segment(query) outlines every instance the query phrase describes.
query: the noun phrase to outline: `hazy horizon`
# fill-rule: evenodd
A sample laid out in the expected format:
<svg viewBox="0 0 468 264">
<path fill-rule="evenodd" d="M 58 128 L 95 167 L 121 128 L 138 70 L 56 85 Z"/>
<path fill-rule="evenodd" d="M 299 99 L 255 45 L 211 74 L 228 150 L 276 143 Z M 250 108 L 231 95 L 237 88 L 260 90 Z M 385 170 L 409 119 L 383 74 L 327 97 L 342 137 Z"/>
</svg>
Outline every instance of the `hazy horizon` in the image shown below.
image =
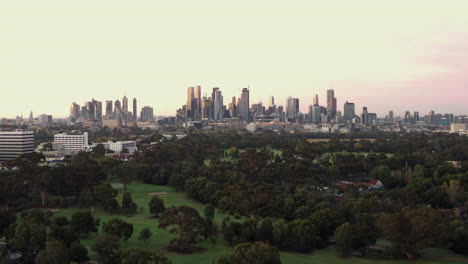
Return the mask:
<svg viewBox="0 0 468 264">
<path fill-rule="evenodd" d="M 239 96 L 241 89 L 250 85 L 250 104 L 261 101 L 266 104 L 268 96 L 275 96 L 276 105 L 284 105 L 288 96 L 299 97 L 302 113 L 311 105 L 313 94 L 319 94 L 320 104 L 325 105 L 326 90 L 332 88 L 338 100 L 338 109 L 342 111 L 345 101 L 355 102 L 357 114 L 364 106 L 383 117 L 390 109 L 403 116 L 404 111 L 419 111 L 422 116 L 431 110 L 441 113 L 468 114 L 468 1 L 366 1 L 245 1 L 227 2 L 207 0 L 181 2 L 144 0 L 131 2 L 115 0 L 93 1 L 89 0 L 77 1 L 46 0 L 42 1 L 7 1 L 0 3 L 0 88 L 1 94 L 0 117 L 28 116 L 31 110 L 35 116 L 45 113 L 58 117 L 67 117 L 72 101 L 82 105 L 93 98 L 101 101 L 121 99 L 126 93 L 132 110 L 131 98 L 138 98 L 138 112 L 145 104 L 155 108 L 155 115 L 171 115 L 186 102 L 186 90 L 188 86 L 202 85 L 202 94 L 211 94 L 212 87 L 220 87 L 227 105 L 232 96 Z"/>
</svg>

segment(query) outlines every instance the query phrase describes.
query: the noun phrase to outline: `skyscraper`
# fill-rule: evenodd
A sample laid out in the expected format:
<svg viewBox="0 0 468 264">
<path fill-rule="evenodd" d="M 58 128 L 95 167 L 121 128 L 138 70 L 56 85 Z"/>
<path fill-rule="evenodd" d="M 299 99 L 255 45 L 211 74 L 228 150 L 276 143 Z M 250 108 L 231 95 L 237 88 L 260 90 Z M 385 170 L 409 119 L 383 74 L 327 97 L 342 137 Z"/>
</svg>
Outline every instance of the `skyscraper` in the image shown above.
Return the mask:
<svg viewBox="0 0 468 264">
<path fill-rule="evenodd" d="M 116 100 L 114 103 L 114 116 L 113 118 L 118 120 L 122 120 L 122 111 L 121 104 L 119 100 Z"/>
<path fill-rule="evenodd" d="M 213 107 L 213 103 L 211 99 L 211 98 L 202 97 L 201 106 L 202 111 L 201 116 L 202 114 L 202 119 L 206 119 L 211 120 L 213 115 L 212 111 Z"/>
<path fill-rule="evenodd" d="M 122 109 L 121 109 L 123 114 L 126 114 L 128 111 L 128 99 L 125 95 L 122 100 Z"/>
<path fill-rule="evenodd" d="M 368 111 L 367 107 L 363 107 L 362 113 L 361 116 L 361 121 L 362 123 L 367 125 L 368 123 L 369 125 L 369 120 Z"/>
<path fill-rule="evenodd" d="M 268 107 L 271 107 L 275 105 L 274 97 L 273 96 L 269 96 L 268 99 Z"/>
<path fill-rule="evenodd" d="M 313 104 L 314 106 L 318 106 L 319 104 L 318 94 L 315 94 L 313 98 Z"/>
<path fill-rule="evenodd" d="M 334 90 L 332 89 L 328 90 L 327 91 L 327 105 L 329 120 L 331 120 L 335 118 L 337 109 L 337 101 L 334 95 Z"/>
<path fill-rule="evenodd" d="M 298 112 L 298 99 L 296 98 L 288 97 L 286 103 L 286 117 L 287 121 L 291 122 L 295 122 L 294 121 Z"/>
<path fill-rule="evenodd" d="M 153 112 L 153 108 L 149 106 L 144 106 L 141 110 L 140 117 L 142 122 L 150 122 L 154 121 L 153 115 L 154 116 Z"/>
<path fill-rule="evenodd" d="M 80 116 L 80 111 L 81 113 L 80 107 L 77 103 L 73 102 L 70 108 L 70 118 L 78 119 Z"/>
<path fill-rule="evenodd" d="M 216 91 L 219 91 L 219 88 L 218 87 L 214 87 L 212 90 L 211 101 L 212 99 L 212 108 L 211 115 L 212 113 L 211 119 L 214 119 L 215 112 L 215 108 L 213 107 L 215 107 L 214 103 L 215 99 L 215 95 Z"/>
<path fill-rule="evenodd" d="M 195 86 L 194 89 L 193 109 L 194 114 L 193 115 L 194 120 L 200 120 L 201 118 L 201 86 Z"/>
<path fill-rule="evenodd" d="M 113 101 L 111 100 L 107 100 L 106 103 L 106 113 L 105 115 L 106 119 L 113 119 Z"/>
<path fill-rule="evenodd" d="M 318 124 L 321 123 L 321 117 L 320 106 L 318 105 L 313 105 L 312 107 L 311 105 L 311 110 L 309 114 L 311 115 L 311 119 L 312 123 Z"/>
<path fill-rule="evenodd" d="M 238 108 L 238 112 L 239 116 L 244 122 L 244 123 L 248 123 L 250 122 L 249 101 L 249 89 L 247 88 L 243 88 L 242 91 L 240 100 L 240 104 Z"/>
<path fill-rule="evenodd" d="M 355 118 L 355 104 L 347 101 L 346 102 L 344 105 L 344 115 L 343 117 L 345 121 L 352 121 L 353 118 Z"/>
<path fill-rule="evenodd" d="M 215 91 L 214 108 L 214 119 L 217 120 L 222 120 L 224 116 L 223 103 L 223 99 L 222 92 L 218 90 Z"/>
<path fill-rule="evenodd" d="M 394 111 L 389 111 L 388 116 L 387 122 L 391 124 L 395 123 L 394 122 Z"/>
<path fill-rule="evenodd" d="M 188 87 L 187 90 L 187 98 L 186 109 L 187 113 L 186 115 L 187 121 L 192 121 L 194 116 L 194 87 Z"/>
<path fill-rule="evenodd" d="M 137 115 L 137 100 L 135 97 L 133 100 L 133 121 L 136 122 L 138 120 Z"/>
<path fill-rule="evenodd" d="M 237 97 L 233 96 L 231 102 L 229 112 L 230 112 L 230 116 L 233 117 L 237 117 L 237 111 L 238 113 L 236 102 L 237 104 L 236 98 Z"/>
</svg>

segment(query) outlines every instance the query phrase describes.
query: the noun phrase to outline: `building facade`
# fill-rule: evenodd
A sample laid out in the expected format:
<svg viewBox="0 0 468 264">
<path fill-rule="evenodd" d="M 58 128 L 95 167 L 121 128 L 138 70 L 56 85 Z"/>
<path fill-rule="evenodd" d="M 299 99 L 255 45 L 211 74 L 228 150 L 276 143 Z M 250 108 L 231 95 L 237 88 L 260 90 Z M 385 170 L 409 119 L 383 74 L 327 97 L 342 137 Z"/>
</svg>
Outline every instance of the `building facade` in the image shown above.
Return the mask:
<svg viewBox="0 0 468 264">
<path fill-rule="evenodd" d="M 5 161 L 12 160 L 23 154 L 28 154 L 33 152 L 34 148 L 34 131 L 15 130 L 17 131 L 0 131 L 0 163 Z"/>
</svg>

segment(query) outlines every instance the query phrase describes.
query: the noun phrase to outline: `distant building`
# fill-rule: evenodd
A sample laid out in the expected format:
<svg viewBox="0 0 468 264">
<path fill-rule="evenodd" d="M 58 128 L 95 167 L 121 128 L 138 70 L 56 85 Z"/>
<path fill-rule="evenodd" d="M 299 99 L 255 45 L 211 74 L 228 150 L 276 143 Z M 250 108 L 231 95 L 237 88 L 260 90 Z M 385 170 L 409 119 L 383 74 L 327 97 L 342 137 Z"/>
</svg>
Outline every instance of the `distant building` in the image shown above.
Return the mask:
<svg viewBox="0 0 468 264">
<path fill-rule="evenodd" d="M 247 88 L 243 88 L 242 91 L 239 104 L 238 111 L 239 116 L 243 121 L 244 123 L 248 123 L 252 120 L 250 120 L 249 101 L 249 89 Z"/>
<path fill-rule="evenodd" d="M 222 120 L 224 117 L 223 103 L 223 99 L 222 92 L 218 90 L 215 92 L 214 103 L 214 120 Z"/>
<path fill-rule="evenodd" d="M 327 91 L 327 110 L 328 110 L 327 114 L 329 118 L 329 120 L 331 120 L 335 118 L 337 110 L 337 101 L 334 94 L 334 90 L 332 89 L 328 90 Z"/>
<path fill-rule="evenodd" d="M 154 117 L 153 108 L 149 106 L 146 106 L 141 109 L 140 120 L 143 122 L 152 122 L 154 121 Z"/>
<path fill-rule="evenodd" d="M 28 154 L 33 152 L 34 148 L 34 131 L 15 130 L 17 131 L 0 131 L 0 163 L 5 161 L 12 160 L 23 154 Z"/>
<path fill-rule="evenodd" d="M 129 154 L 133 154 L 136 150 L 137 149 L 136 145 L 136 141 L 119 141 L 115 142 L 109 141 L 108 143 L 109 149 L 117 153 L 121 153 L 123 151 L 121 150 L 127 149 Z"/>
<path fill-rule="evenodd" d="M 88 142 L 88 133 L 86 132 L 79 134 L 68 134 L 65 132 L 61 132 L 63 133 L 55 134 L 54 137 L 54 144 L 60 144 L 64 146 L 68 150 L 85 151 L 89 147 Z"/>
<path fill-rule="evenodd" d="M 346 102 L 344 105 L 344 114 L 343 119 L 347 122 L 351 122 L 355 117 L 356 116 L 355 111 L 355 104 L 347 101 Z"/>
<path fill-rule="evenodd" d="M 137 100 L 135 97 L 133 100 L 133 121 L 137 122 L 138 121 L 137 114 Z"/>
</svg>

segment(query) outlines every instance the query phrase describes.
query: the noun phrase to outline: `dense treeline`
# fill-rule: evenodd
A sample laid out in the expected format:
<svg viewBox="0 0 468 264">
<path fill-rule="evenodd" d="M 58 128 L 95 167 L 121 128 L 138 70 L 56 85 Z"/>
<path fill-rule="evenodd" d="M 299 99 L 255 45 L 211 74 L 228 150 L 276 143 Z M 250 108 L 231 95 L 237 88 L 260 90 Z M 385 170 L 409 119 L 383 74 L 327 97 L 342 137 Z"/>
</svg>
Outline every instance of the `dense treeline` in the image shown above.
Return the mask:
<svg viewBox="0 0 468 264">
<path fill-rule="evenodd" d="M 167 229 L 177 235 L 168 248 L 172 250 L 187 252 L 193 250 L 192 245 L 202 239 L 214 240 L 216 234 L 221 233 L 226 242 L 240 251 L 218 259 L 218 263 L 234 263 L 237 253 L 252 252 L 264 253 L 276 261 L 276 249 L 308 252 L 335 244 L 340 256 L 369 254 L 369 248 L 380 238 L 391 241 L 392 247 L 381 252 L 381 257 L 418 257 L 418 250 L 423 247 L 448 247 L 459 253 L 468 254 L 468 223 L 465 206 L 468 195 L 468 137 L 445 134 L 395 134 L 378 132 L 332 136 L 329 141 L 308 141 L 312 135 L 298 134 L 277 134 L 269 132 L 255 134 L 227 132 L 190 133 L 186 138 L 168 140 L 157 134 L 147 138 L 154 144 L 145 144 L 143 149 L 136 153 L 131 161 L 123 162 L 106 157 L 97 147 L 93 153 L 81 153 L 59 165 L 51 167 L 42 165 L 44 157 L 39 154 L 26 155 L 5 164 L 5 169 L 0 171 L 0 200 L 5 215 L 0 222 L 0 233 L 15 245 L 17 231 L 34 229 L 38 226 L 17 228 L 14 213 L 35 207 L 60 207 L 75 206 L 93 209 L 98 206 L 113 214 L 136 214 L 140 205 L 134 203 L 126 188 L 134 180 L 160 185 L 169 185 L 198 201 L 210 205 L 203 217 L 189 207 L 166 207 L 155 197 L 149 205 L 152 215 L 160 218 L 159 227 Z M 104 262 L 112 263 L 116 256 L 137 254 L 157 258 L 161 257 L 158 252 L 119 252 L 119 241 L 128 239 L 132 235 L 133 227 L 118 218 L 102 224 L 104 233 L 93 248 Z M 64 247 L 71 252 L 75 235 L 81 236 L 82 231 L 68 232 L 75 229 L 64 224 L 57 227 L 41 224 L 45 230 L 39 235 L 42 241 L 33 251 L 47 250 L 42 255 L 52 254 L 52 247 Z M 106 181 L 112 178 L 120 179 L 125 189 L 121 204 L 116 199 L 117 193 Z M 231 215 L 220 223 L 213 223 L 214 208 Z M 43 238 L 44 232 L 55 239 L 48 244 Z M 383 187 L 369 187 L 376 180 L 381 180 Z M 151 235 L 147 233 L 140 234 L 141 240 Z M 69 234 L 70 239 L 63 238 L 60 234 Z M 339 183 L 346 180 L 345 188 Z M 81 251 L 76 244 L 74 250 Z"/>
</svg>

